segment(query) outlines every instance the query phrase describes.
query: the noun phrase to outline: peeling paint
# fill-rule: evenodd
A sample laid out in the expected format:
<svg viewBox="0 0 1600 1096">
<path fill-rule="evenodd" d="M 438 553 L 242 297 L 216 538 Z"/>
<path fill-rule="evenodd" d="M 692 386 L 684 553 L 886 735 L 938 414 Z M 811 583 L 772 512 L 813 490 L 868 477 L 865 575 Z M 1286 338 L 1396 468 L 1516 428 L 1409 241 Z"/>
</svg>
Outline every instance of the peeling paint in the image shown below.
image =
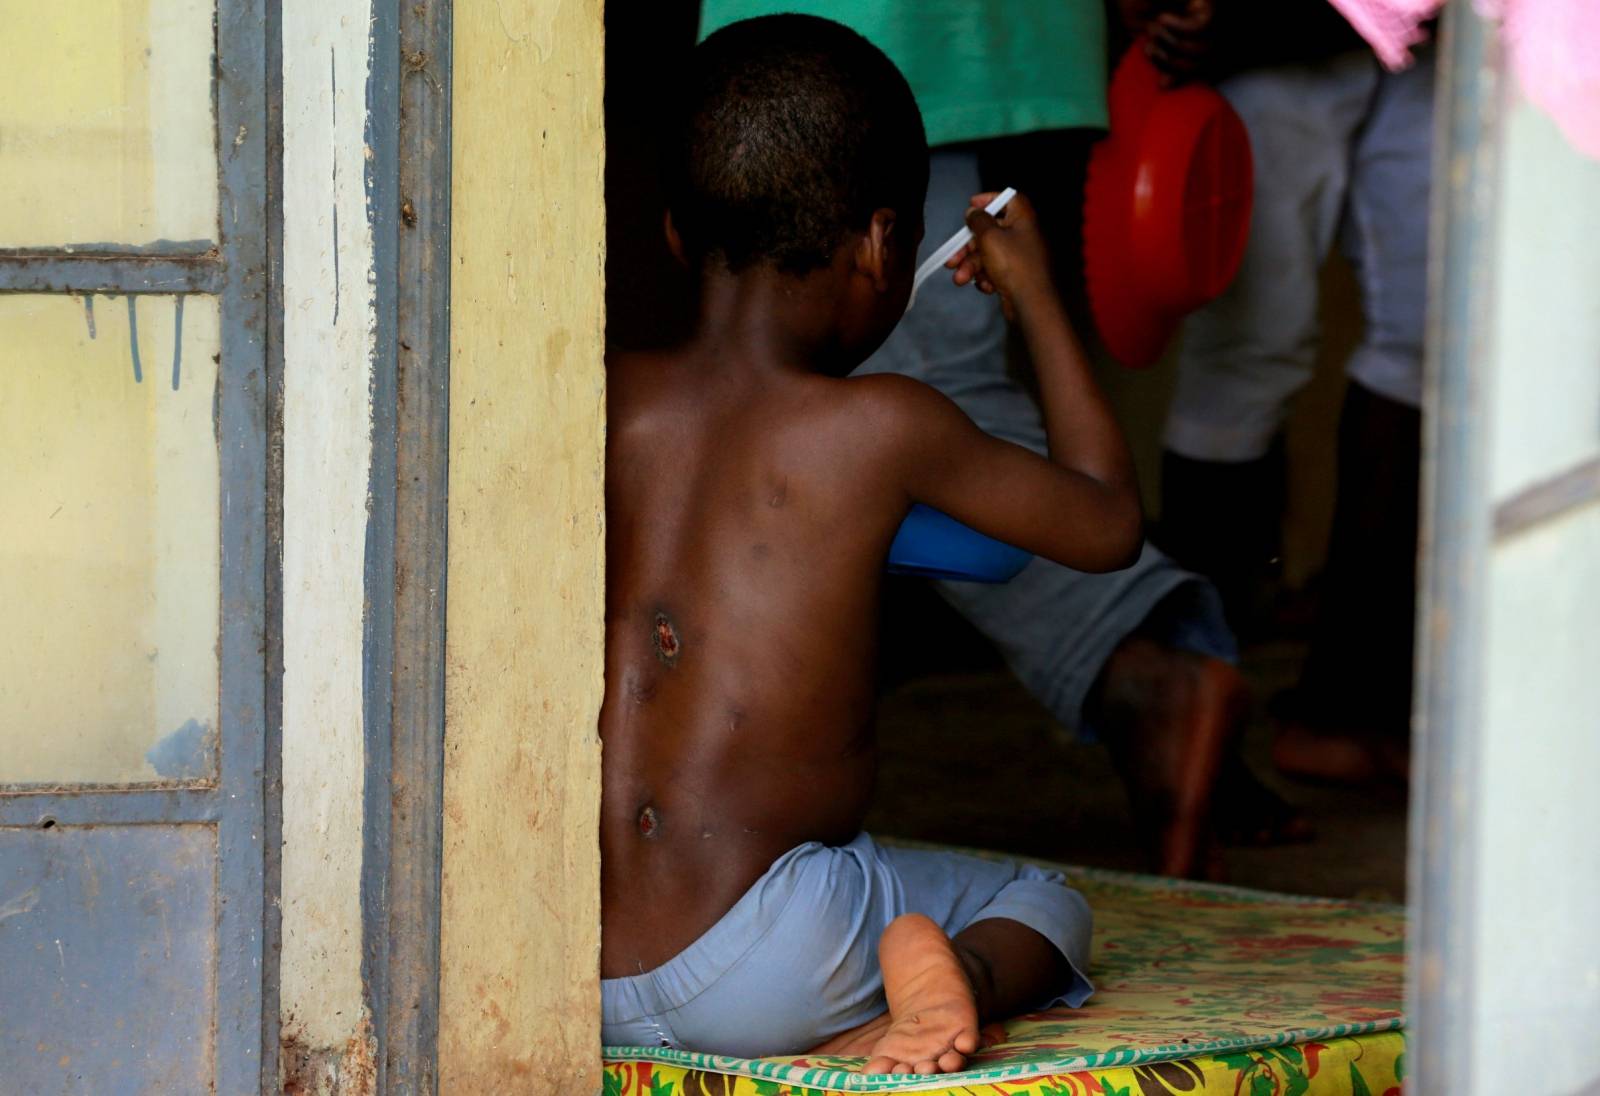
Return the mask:
<svg viewBox="0 0 1600 1096">
<path fill-rule="evenodd" d="M 216 736 L 212 727 L 191 717 L 177 729 L 161 739 L 146 752 L 145 759 L 161 777 L 175 780 L 200 778 L 210 773 L 214 761 Z"/>
<path fill-rule="evenodd" d="M 39 891 L 37 887 L 33 887 L 12 898 L 0 903 L 0 921 L 29 912 L 37 906 L 39 898 Z"/>
<path fill-rule="evenodd" d="M 279 1058 L 280 1090 L 287 1096 L 372 1096 L 377 1090 L 377 1060 L 376 1041 L 369 1021 L 363 1020 L 359 1031 L 341 1044 L 333 1046 L 317 1046 L 307 1041 L 302 1026 L 291 1018 L 286 1018 L 280 1035 Z"/>
</svg>

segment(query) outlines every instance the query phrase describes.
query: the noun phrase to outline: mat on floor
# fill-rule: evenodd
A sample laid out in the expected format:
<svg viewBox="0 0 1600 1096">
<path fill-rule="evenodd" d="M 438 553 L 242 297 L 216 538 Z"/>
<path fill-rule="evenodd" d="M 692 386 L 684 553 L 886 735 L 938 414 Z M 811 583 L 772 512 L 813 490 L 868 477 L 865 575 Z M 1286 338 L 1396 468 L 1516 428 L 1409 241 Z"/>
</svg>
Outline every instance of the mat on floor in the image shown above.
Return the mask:
<svg viewBox="0 0 1600 1096">
<path fill-rule="evenodd" d="M 1084 1009 L 1038 1013 L 984 1029 L 983 1046 L 962 1073 L 917 1078 L 860 1074 L 861 1059 L 819 1057 L 746 1059 L 651 1047 L 606 1047 L 605 1096 L 830 1096 L 835 1093 L 904 1091 L 1015 1096 L 1148 1096 L 1225 1093 L 1231 1096 L 1382 1096 L 1399 1091 L 1404 1073 L 1402 1022 L 1404 910 L 1400 907 L 1304 898 L 1061 866 L 1097 915 L 1091 973 L 1098 991 Z"/>
</svg>

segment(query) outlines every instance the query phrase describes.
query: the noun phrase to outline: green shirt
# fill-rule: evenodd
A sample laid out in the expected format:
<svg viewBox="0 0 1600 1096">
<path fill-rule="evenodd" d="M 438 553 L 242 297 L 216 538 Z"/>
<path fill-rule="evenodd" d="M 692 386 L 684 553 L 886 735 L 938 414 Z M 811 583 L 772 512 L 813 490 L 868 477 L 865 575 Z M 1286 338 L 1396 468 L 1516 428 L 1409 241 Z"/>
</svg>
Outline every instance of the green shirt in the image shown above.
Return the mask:
<svg viewBox="0 0 1600 1096">
<path fill-rule="evenodd" d="M 884 51 L 905 76 L 920 106 L 930 146 L 1044 130 L 1107 126 L 1105 13 L 1101 0 L 703 0 L 701 36 L 732 22 L 760 15 L 789 12 L 817 15 L 848 25 Z"/>
</svg>

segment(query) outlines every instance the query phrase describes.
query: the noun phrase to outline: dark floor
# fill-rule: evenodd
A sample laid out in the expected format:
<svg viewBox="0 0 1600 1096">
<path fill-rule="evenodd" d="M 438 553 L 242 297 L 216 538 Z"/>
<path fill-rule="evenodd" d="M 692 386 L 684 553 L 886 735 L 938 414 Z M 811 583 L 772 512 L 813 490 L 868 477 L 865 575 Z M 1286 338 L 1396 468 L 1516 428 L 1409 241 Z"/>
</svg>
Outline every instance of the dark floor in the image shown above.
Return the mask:
<svg viewBox="0 0 1600 1096">
<path fill-rule="evenodd" d="M 877 799 L 867 827 L 877 833 L 1012 852 L 1045 859 L 1128 870 L 1144 869 L 1124 791 L 1102 746 L 1075 742 L 993 657 L 979 654 L 963 658 L 970 668 L 944 668 L 914 676 L 885 692 L 880 709 L 881 766 Z M 1286 640 L 1248 648 L 1240 665 L 1257 696 L 1257 712 L 1246 735 L 1246 751 L 1256 770 L 1309 816 L 1318 831 L 1314 843 L 1275 848 L 1223 850 L 1228 881 L 1247 886 L 1287 892 L 1399 902 L 1405 893 L 1406 803 L 1401 788 L 1356 791 L 1310 786 L 1274 777 L 1266 753 L 1271 729 L 1260 701 L 1293 682 L 1303 651 L 1302 644 Z M 916 671 L 901 665 L 900 676 Z"/>
</svg>

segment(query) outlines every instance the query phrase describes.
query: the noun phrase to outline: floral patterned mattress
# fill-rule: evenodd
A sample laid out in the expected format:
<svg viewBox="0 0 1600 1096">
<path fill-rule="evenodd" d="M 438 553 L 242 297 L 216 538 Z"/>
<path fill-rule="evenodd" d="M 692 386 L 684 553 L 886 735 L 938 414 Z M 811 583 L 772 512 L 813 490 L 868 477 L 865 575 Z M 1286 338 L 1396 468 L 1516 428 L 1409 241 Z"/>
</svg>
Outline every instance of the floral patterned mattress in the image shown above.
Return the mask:
<svg viewBox="0 0 1600 1096">
<path fill-rule="evenodd" d="M 962 1073 L 916 1077 L 859 1074 L 860 1059 L 816 1057 L 751 1060 L 649 1047 L 606 1047 L 605 1096 L 832 1096 L 836 1093 L 907 1091 L 998 1096 L 1151 1096 L 1225 1093 L 1229 1096 L 1387 1096 L 1400 1093 L 1405 1061 L 1401 1013 L 1404 976 L 1404 908 L 1292 897 L 1218 886 L 1060 866 L 1096 910 L 1092 974 L 1098 991 L 1085 1008 L 1033 1014 L 986 1028 L 982 1047 Z"/>
</svg>

